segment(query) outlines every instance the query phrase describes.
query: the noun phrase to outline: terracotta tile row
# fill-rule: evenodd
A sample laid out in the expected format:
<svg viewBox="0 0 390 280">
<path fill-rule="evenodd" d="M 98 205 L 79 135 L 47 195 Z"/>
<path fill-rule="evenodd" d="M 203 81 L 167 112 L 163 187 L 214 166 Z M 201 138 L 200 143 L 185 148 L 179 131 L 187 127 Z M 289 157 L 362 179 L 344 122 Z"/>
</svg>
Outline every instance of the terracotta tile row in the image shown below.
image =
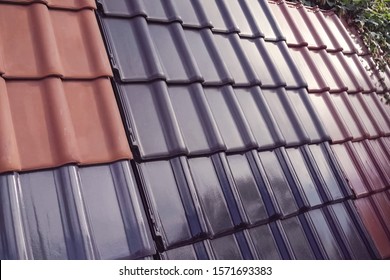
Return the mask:
<svg viewBox="0 0 390 280">
<path fill-rule="evenodd" d="M 43 3 L 47 5 L 52 8 L 65 9 L 73 10 L 86 9 L 96 9 L 96 4 L 94 0 L 0 0 L 0 3 L 21 4 L 27 4 L 25 5 L 36 3 Z"/>
<path fill-rule="evenodd" d="M 66 163 L 75 163 L 88 164 L 108 162 L 131 157 L 126 138 L 109 79 L 102 78 L 91 81 L 64 81 L 58 78 L 48 78 L 37 81 L 5 81 L 0 78 L 0 99 L 1 113 L 0 124 L 2 133 L 0 139 L 0 172 L 19 170 L 26 170 L 46 168 L 62 165 Z"/>
<path fill-rule="evenodd" d="M 112 75 L 106 53 L 93 10 L 86 9 L 78 11 L 60 10 L 52 9 L 41 3 L 36 3 L 29 5 L 4 4 L 0 2 L 0 71 L 3 77 L 10 79 L 37 79 L 51 76 L 55 76 L 67 79 L 91 79 L 99 77 Z"/>
</svg>

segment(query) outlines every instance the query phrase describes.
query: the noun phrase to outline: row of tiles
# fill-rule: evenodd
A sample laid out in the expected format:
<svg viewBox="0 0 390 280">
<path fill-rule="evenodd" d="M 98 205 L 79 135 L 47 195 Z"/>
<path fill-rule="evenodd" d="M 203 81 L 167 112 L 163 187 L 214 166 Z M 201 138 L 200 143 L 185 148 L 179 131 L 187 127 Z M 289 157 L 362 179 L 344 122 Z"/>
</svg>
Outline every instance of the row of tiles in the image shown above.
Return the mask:
<svg viewBox="0 0 390 280">
<path fill-rule="evenodd" d="M 154 236 L 163 258 L 203 258 L 232 259 L 241 258 L 292 259 L 342 259 L 346 258 L 361 259 L 377 258 L 353 207 L 348 198 L 350 194 L 331 157 L 328 144 L 321 144 L 292 149 L 228 156 L 221 154 L 206 158 L 178 158 L 167 161 L 152 162 L 136 164 L 123 161 L 112 164 L 87 167 L 65 166 L 58 169 L 17 174 L 1 175 L 1 259 L 92 259 L 143 258 L 155 254 Z M 381 194 L 375 206 L 387 212 L 385 192 Z M 142 186 L 145 196 L 140 195 L 138 186 Z M 332 202 L 330 206 L 323 207 L 325 202 Z M 132 166 L 139 172 L 133 173 Z M 250 226 L 244 231 L 238 229 Z M 153 233 L 148 229 L 151 224 Z"/>
<path fill-rule="evenodd" d="M 222 260 L 249 259 L 298 259 L 302 260 L 311 259 L 369 259 L 378 257 L 370 239 L 366 237 L 365 230 L 356 214 L 354 205 L 350 201 L 346 201 L 310 211 L 296 216 L 241 231 L 214 239 L 195 243 L 168 250 L 160 254 L 162 259 L 190 259 L 218 259 Z M 385 258 L 390 256 L 387 248 L 382 248 L 378 255 Z"/>
<path fill-rule="evenodd" d="M 0 1 L 0 74 L 6 79 L 37 79 L 50 76 L 55 76 L 67 79 L 92 79 L 105 76 L 113 76 L 107 55 L 95 16 L 94 10 L 84 9 L 77 11 L 54 9 L 42 3 L 35 3 L 28 5 L 17 5 Z M 72 5 L 72 1 L 59 1 L 68 4 Z M 90 2 L 76 1 L 80 4 Z"/>
<path fill-rule="evenodd" d="M 90 81 L 79 80 L 67 81 L 52 77 L 41 80 L 4 80 L 0 78 L 0 150 L 0 172 L 49 168 L 69 163 L 91 164 L 109 162 L 121 159 L 128 159 L 132 157 L 119 111 L 109 78 L 101 78 Z"/>
<path fill-rule="evenodd" d="M 207 154 L 218 151 L 240 152 L 255 148 L 262 150 L 283 146 L 296 146 L 308 143 L 315 143 L 330 140 L 334 143 L 372 139 L 390 135 L 390 118 L 388 106 L 384 105 L 376 93 L 332 93 L 308 94 L 306 89 L 287 90 L 283 88 L 271 89 L 264 89 L 257 86 L 245 88 L 239 88 L 228 85 L 221 87 L 205 87 L 198 83 L 187 85 L 168 85 L 163 80 L 150 83 L 130 84 L 115 83 L 115 87 L 118 93 L 121 107 L 124 112 L 125 123 L 134 152 L 142 159 L 153 159 L 172 156 L 180 154 L 193 155 Z"/>
<path fill-rule="evenodd" d="M 149 22 L 163 23 L 178 22 L 185 27 L 196 29 L 209 28 L 216 33 L 238 33 L 241 37 L 250 38 L 262 37 L 269 41 L 287 40 L 291 46 L 308 46 L 312 49 L 322 49 L 326 48 L 331 51 L 342 51 L 346 53 L 363 53 L 362 46 L 354 42 L 349 35 L 344 23 L 332 12 L 326 11 L 321 11 L 317 8 L 304 7 L 301 3 L 289 3 L 282 1 L 244 0 L 235 1 L 223 0 L 168 0 L 164 5 L 161 1 L 139 0 L 134 1 L 124 0 L 97 0 L 101 3 L 104 14 L 111 17 L 119 17 L 132 18 L 138 16 L 144 16 Z"/>
<path fill-rule="evenodd" d="M 390 71 L 384 75 L 386 83 L 385 88 L 379 77 L 371 71 L 367 71 L 367 67 L 373 67 L 369 56 L 360 57 L 355 54 L 344 54 L 340 52 L 330 53 L 325 50 L 309 50 L 305 47 L 287 49 L 286 41 L 274 42 L 268 42 L 260 38 L 255 39 L 241 38 L 236 34 L 224 34 L 214 33 L 208 29 L 197 30 L 184 28 L 177 22 L 165 24 L 148 22 L 143 16 L 126 19 L 100 16 L 114 70 L 118 71 L 120 80 L 124 82 L 147 82 L 152 80 L 164 79 L 171 84 L 200 82 L 207 86 L 214 85 L 234 84 L 236 86 L 247 86 L 260 85 L 264 88 L 274 88 L 284 86 L 291 89 L 304 87 L 308 86 L 309 92 L 322 92 L 326 91 L 337 92 L 347 91 L 351 93 L 358 92 L 382 92 L 390 88 Z M 306 73 L 304 78 L 301 73 Z"/>
<path fill-rule="evenodd" d="M 16 173 L 0 176 L 0 194 L 1 204 L 0 209 L 1 219 L 0 232 L 1 236 L 0 259 L 109 259 L 126 258 L 137 259 L 155 254 L 155 248 L 134 174 L 128 161 L 121 161 L 113 164 L 87 167 L 66 166 L 56 169 L 42 170 L 34 172 Z"/>
<path fill-rule="evenodd" d="M 52 8 L 61 9 L 77 10 L 84 9 L 96 9 L 96 5 L 95 0 L 0 0 L 0 4 L 1 3 L 20 4 L 27 5 L 35 3 L 43 3 Z"/>
</svg>

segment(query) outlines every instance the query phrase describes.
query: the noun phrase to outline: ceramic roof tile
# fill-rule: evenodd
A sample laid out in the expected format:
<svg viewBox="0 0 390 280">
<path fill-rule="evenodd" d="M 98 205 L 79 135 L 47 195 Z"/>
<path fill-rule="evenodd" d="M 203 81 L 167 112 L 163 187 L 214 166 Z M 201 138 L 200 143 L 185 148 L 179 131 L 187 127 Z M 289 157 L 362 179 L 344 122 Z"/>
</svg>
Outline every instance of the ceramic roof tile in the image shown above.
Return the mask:
<svg viewBox="0 0 390 280">
<path fill-rule="evenodd" d="M 386 110 L 373 92 L 377 89 L 356 56 L 339 19 L 332 14 L 294 4 L 251 0 L 236 1 L 172 0 L 151 5 L 148 1 L 102 1 L 98 16 L 102 25 L 113 67 L 117 70 L 114 82 L 130 142 L 138 162 L 136 166 L 161 259 L 291 259 L 368 259 L 377 257 L 363 226 L 349 201 L 353 195 L 345 177 L 362 196 L 387 188 L 388 143 L 383 139 L 388 129 Z M 285 15 L 292 28 L 285 42 L 277 23 Z M 351 166 L 339 165 L 337 158 L 341 156 L 350 160 Z M 344 144 L 330 146 L 328 140 Z M 287 46 L 301 46 L 289 50 Z"/>
<path fill-rule="evenodd" d="M 324 16 L 318 7 L 305 7 L 299 10 L 301 15 L 304 19 L 317 43 L 317 46 L 314 47 L 315 49 L 320 48 L 325 45 L 327 50 L 333 52 L 341 51 L 342 49 L 339 42 L 333 36 L 327 29 L 327 26 L 325 22 Z"/>
<path fill-rule="evenodd" d="M 313 93 L 320 92 L 329 91 L 330 87 L 323 77 L 320 71 L 321 67 L 317 67 L 318 60 L 314 60 L 311 52 L 307 48 L 303 47 L 304 48 L 290 48 L 289 51 L 301 73 L 304 73 L 304 76 L 307 82 L 308 91 Z"/>
<path fill-rule="evenodd" d="M 211 31 L 208 29 L 196 30 L 190 29 L 186 29 L 185 32 L 186 38 L 198 65 L 204 79 L 204 85 L 221 85 L 229 83 L 234 83 L 234 80 L 217 49 Z M 208 63 L 211 61 L 215 62 L 212 64 Z"/>
<path fill-rule="evenodd" d="M 266 101 L 270 107 L 272 113 L 276 119 L 279 127 L 286 141 L 286 145 L 292 145 L 290 146 L 298 145 L 310 142 L 310 137 L 307 132 L 295 109 L 288 98 L 288 93 L 284 89 L 280 88 L 281 89 L 264 89 L 263 92 Z"/>
<path fill-rule="evenodd" d="M 0 2 L 6 2 L 19 4 L 44 3 L 48 5 L 49 7 L 63 9 L 68 9 L 75 10 L 88 8 L 91 9 L 95 9 L 96 5 L 94 0 L 1 0 Z"/>
<path fill-rule="evenodd" d="M 251 58 L 251 64 L 259 77 L 260 77 L 261 81 L 262 88 L 274 88 L 286 85 L 286 81 L 279 71 L 278 67 L 274 64 L 274 59 L 270 53 L 266 50 L 266 44 L 263 39 L 250 40 L 249 38 L 240 40 L 241 45 L 244 50 L 246 56 Z"/>
<path fill-rule="evenodd" d="M 261 80 L 250 63 L 249 59 L 246 55 L 240 43 L 240 37 L 236 34 L 215 34 L 214 37 L 218 50 L 232 75 L 234 79 L 235 85 L 241 86 L 261 85 Z"/>
<path fill-rule="evenodd" d="M 279 71 L 284 79 L 286 83 L 286 89 L 292 89 L 306 87 L 307 85 L 306 81 L 299 69 L 296 65 L 288 50 L 287 44 L 283 41 L 278 42 L 266 42 L 265 47 L 273 59 L 276 66 Z"/>
<path fill-rule="evenodd" d="M 88 9 L 72 12 L 61 10 L 48 9 L 44 4 L 19 5 L 1 4 L 0 15 L 0 39 L 2 43 L 1 54 L 3 64 L 0 68 L 4 72 L 3 77 L 10 78 L 40 78 L 50 76 L 58 76 L 67 79 L 73 79 L 94 78 L 104 76 L 110 76 L 111 72 L 104 47 L 95 18 L 94 12 Z M 16 28 L 6 28 L 12 25 Z M 67 32 L 70 28 L 73 32 Z"/>
<path fill-rule="evenodd" d="M 127 160 L 112 164 L 87 167 L 68 166 L 55 169 L 17 174 L 0 175 L 1 195 L 1 211 L 3 216 L 1 228 L 1 233 L 7 245 L 2 253 L 2 259 L 106 259 L 127 258 L 134 259 L 152 255 L 155 251 L 147 221 L 133 173 Z"/>
<path fill-rule="evenodd" d="M 24 81 L 20 80 L 6 81 L 0 79 L 0 96 L 3 116 L 1 126 L 3 133 L 1 140 L 1 163 L 0 172 L 16 170 L 30 170 L 62 165 L 68 163 L 91 164 L 95 163 L 108 162 L 131 157 L 118 110 L 109 80 L 105 78 L 97 79 L 93 81 L 63 81 L 57 78 L 48 78 L 40 81 Z M 90 104 L 86 108 L 85 104 Z"/>
<path fill-rule="evenodd" d="M 360 215 L 367 229 L 370 234 L 377 249 L 379 253 L 382 258 L 390 258 L 390 239 L 386 232 L 385 226 L 381 224 L 380 218 L 375 209 L 373 204 L 369 198 L 361 198 L 356 200 L 355 199 L 355 204 Z"/>
<path fill-rule="evenodd" d="M 375 194 L 372 196 L 372 200 L 377 208 L 380 214 L 380 216 L 382 220 L 386 227 L 388 233 L 390 233 L 390 218 L 389 220 L 390 214 L 390 199 L 386 192 L 383 192 Z"/>
<path fill-rule="evenodd" d="M 353 43 L 348 33 L 348 32 L 340 19 L 333 11 L 322 11 L 324 21 L 323 22 L 323 23 L 327 30 L 328 36 L 330 36 L 336 45 L 340 45 L 341 48 L 343 53 L 348 54 L 355 53 L 355 51 Z"/>
<path fill-rule="evenodd" d="M 264 34 L 264 39 L 267 41 L 278 41 L 285 40 L 285 36 L 284 36 L 276 18 L 272 17 L 272 12 L 270 6 L 270 2 L 266 1 L 250 0 L 245 0 L 246 5 L 252 13 L 255 23 L 251 23 L 259 28 L 261 33 Z"/>
<path fill-rule="evenodd" d="M 333 143 L 337 143 L 349 140 L 353 137 L 340 113 L 338 107 L 335 106 L 330 99 L 330 94 L 326 92 L 322 94 L 311 94 L 309 95 L 319 115 L 324 122 L 324 124 L 328 132 Z"/>
</svg>

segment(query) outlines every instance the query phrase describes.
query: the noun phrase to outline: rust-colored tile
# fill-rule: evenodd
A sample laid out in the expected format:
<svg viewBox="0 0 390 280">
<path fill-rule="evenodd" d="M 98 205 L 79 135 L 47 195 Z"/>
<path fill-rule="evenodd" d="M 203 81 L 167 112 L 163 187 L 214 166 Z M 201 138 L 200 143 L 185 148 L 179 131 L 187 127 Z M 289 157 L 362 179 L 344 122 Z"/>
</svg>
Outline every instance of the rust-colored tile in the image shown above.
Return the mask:
<svg viewBox="0 0 390 280">
<path fill-rule="evenodd" d="M 367 229 L 373 240 L 376 247 L 382 258 L 390 258 L 390 240 L 386 233 L 384 228 L 380 221 L 378 216 L 370 202 L 370 198 L 362 198 L 355 201 L 355 204 L 360 215 Z"/>
<path fill-rule="evenodd" d="M 0 55 L 1 59 L 0 71 L 4 72 L 3 76 L 7 78 L 40 78 L 50 76 L 57 76 L 72 79 L 93 78 L 112 75 L 107 56 L 93 10 L 85 9 L 79 11 L 59 10 L 49 9 L 45 4 L 22 5 L 0 4 L 0 41 L 2 46 Z"/>
<path fill-rule="evenodd" d="M 389 234 L 390 232 L 390 199 L 386 194 L 385 192 L 381 192 L 376 194 L 372 196 L 372 198 L 379 212 L 383 222 L 386 226 Z"/>
<path fill-rule="evenodd" d="M 75 9 L 73 10 L 88 8 L 92 9 L 96 9 L 96 5 L 94 0 L 0 0 L 0 3 L 4 2 L 5 3 L 29 4 L 34 3 L 44 3 L 48 5 L 50 7 L 64 9 Z"/>
<path fill-rule="evenodd" d="M 350 154 L 349 147 L 350 143 L 345 143 L 341 144 L 336 144 L 331 146 L 344 172 L 349 185 L 350 185 L 354 192 L 357 197 L 360 197 L 368 194 L 371 191 L 367 188 L 368 184 L 365 179 L 365 176 L 362 175 L 362 171 L 353 155 Z"/>
<path fill-rule="evenodd" d="M 91 81 L 63 81 L 57 78 L 48 78 L 40 81 L 1 81 L 0 101 L 1 107 L 0 129 L 1 133 L 0 138 L 0 172 L 19 170 L 30 170 L 53 167 L 69 163 L 89 164 L 110 162 L 122 159 L 130 159 L 131 155 L 113 92 L 108 78 L 102 78 Z"/>
</svg>

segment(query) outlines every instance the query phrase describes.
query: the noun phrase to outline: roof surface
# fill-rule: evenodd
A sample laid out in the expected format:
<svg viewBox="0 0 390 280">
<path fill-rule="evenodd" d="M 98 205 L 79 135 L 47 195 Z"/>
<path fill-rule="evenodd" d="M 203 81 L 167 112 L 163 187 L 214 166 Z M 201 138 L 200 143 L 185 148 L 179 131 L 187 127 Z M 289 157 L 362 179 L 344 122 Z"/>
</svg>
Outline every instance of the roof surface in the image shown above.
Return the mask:
<svg viewBox="0 0 390 280">
<path fill-rule="evenodd" d="M 376 72 L 369 55 L 333 13 L 284 2 L 248 0 L 240 1 L 179 0 L 159 1 L 98 0 L 97 21 L 94 1 L 0 1 L 0 85 L 0 129 L 7 132 L 0 136 L 0 173 L 0 197 L 1 259 L 131 259 L 148 258 L 177 259 L 365 259 L 390 258 L 390 114 L 378 95 L 389 90 L 390 74 Z M 9 23 L 18 27 L 13 30 L 8 27 Z"/>
</svg>

